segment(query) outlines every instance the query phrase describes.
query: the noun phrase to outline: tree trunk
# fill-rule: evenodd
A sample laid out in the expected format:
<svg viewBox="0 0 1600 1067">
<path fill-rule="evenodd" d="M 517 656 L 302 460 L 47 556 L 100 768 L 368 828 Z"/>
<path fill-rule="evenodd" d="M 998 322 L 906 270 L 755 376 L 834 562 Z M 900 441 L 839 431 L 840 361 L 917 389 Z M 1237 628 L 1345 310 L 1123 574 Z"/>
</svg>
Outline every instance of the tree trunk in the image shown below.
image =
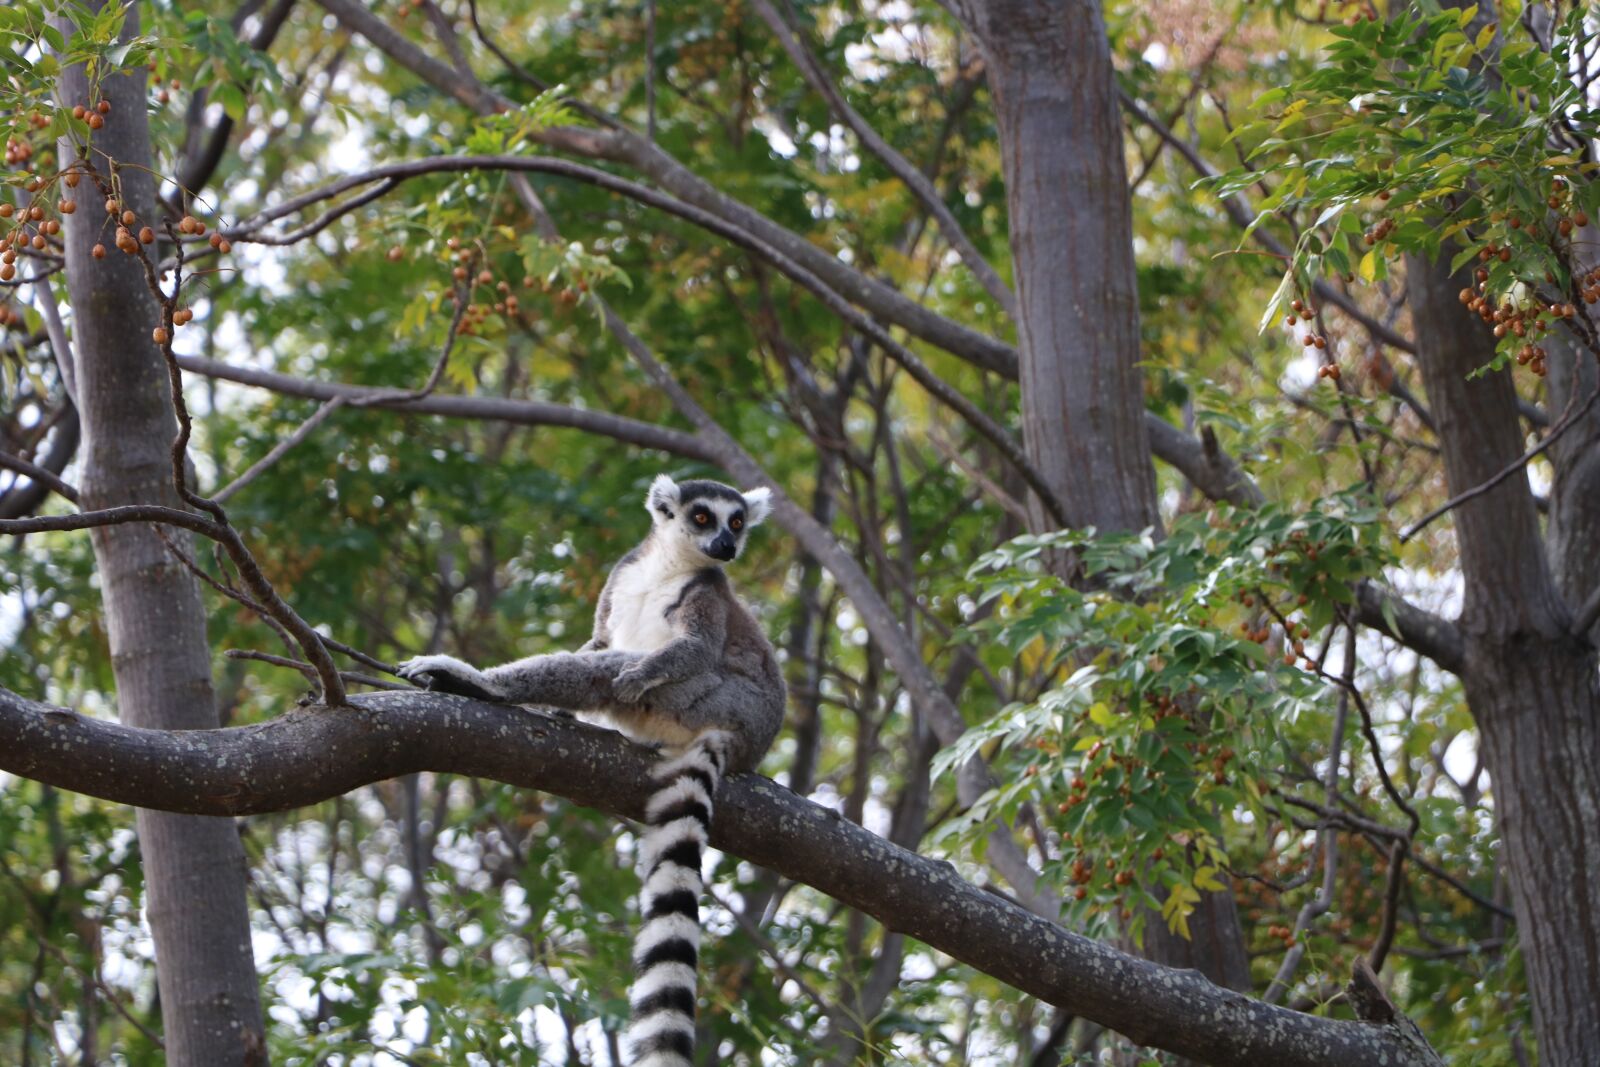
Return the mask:
<svg viewBox="0 0 1600 1067">
<path fill-rule="evenodd" d="M 246 864 L 232 820 L 138 810 L 137 825 L 147 890 L 146 904 L 155 942 L 167 1064 L 171 1067 L 215 1067 L 266 1063 L 264 1034 L 245 897 Z M 112 241 L 102 193 L 90 179 L 71 189 L 80 209 L 65 220 L 65 251 L 83 431 L 82 506 L 88 510 L 135 502 L 183 507 L 173 484 L 170 449 L 176 428 L 166 369 L 149 331 L 158 323 L 156 304 L 136 259 L 114 251 L 102 262 L 91 257 L 94 244 Z M 123 525 L 97 529 L 93 534 L 121 718 L 132 726 L 196 730 L 217 726 L 203 608 L 195 580 L 170 556 L 151 526 Z M 124 205 L 138 214 L 141 227 L 156 218 L 144 72 L 104 79 L 98 95 L 112 104 L 103 129 L 95 133 L 90 161 L 102 175 L 118 161 Z M 63 105 L 94 102 L 84 69 L 72 68 L 62 78 Z M 124 36 L 138 33 L 138 6 L 129 6 Z M 62 142 L 63 157 L 71 160 L 72 147 Z M 189 543 L 174 530 L 175 543 Z"/>
<path fill-rule="evenodd" d="M 1600 830 L 1600 660 L 1590 639 L 1573 633 L 1573 618 L 1552 568 L 1527 479 L 1519 473 L 1453 511 L 1464 582 L 1464 603 L 1459 627 L 1467 643 L 1462 677 L 1467 699 L 1480 731 L 1505 847 L 1505 857 L 1543 1062 L 1558 1067 L 1600 1064 Z M 1408 257 L 1408 289 L 1418 345 L 1417 354 L 1436 421 L 1450 490 L 1457 494 L 1484 483 L 1523 451 L 1511 370 L 1467 377 L 1493 357 L 1493 337 L 1457 300 L 1458 291 L 1472 283 L 1467 272 L 1452 278 L 1445 265 L 1453 249 L 1445 249 L 1438 264 Z M 1578 426 L 1560 454 L 1551 538 L 1559 568 L 1567 555 L 1592 557 L 1597 530 L 1572 527 L 1583 509 L 1567 507 L 1565 479 L 1582 478 L 1595 461 L 1593 431 Z M 1576 578 L 1593 581 L 1592 560 L 1567 568 Z"/>
<path fill-rule="evenodd" d="M 962 13 L 981 48 L 999 127 L 1017 298 L 1024 438 L 1028 455 L 1066 509 L 1069 526 L 1136 531 L 1158 522 L 1153 472 L 1144 423 L 1137 288 L 1122 131 L 1108 42 L 1098 3 L 1093 0 L 965 0 Z"/>
<path fill-rule="evenodd" d="M 1134 532 L 1159 525 L 1154 472 L 1145 428 L 1137 283 L 1122 128 L 1110 52 L 1099 4 L 1091 0 L 961 0 L 957 11 L 979 42 L 998 121 L 1019 317 L 1020 373 L 1025 451 L 1065 509 L 1068 526 Z M 1192 941 L 1169 935 L 1156 915 L 1144 951 L 1153 960 L 1199 970 L 1216 983 L 1242 991 L 1251 985 L 1247 958 L 1232 894 L 1207 893 L 1190 919 Z M 1055 527 L 1035 503 L 1035 529 Z"/>
</svg>

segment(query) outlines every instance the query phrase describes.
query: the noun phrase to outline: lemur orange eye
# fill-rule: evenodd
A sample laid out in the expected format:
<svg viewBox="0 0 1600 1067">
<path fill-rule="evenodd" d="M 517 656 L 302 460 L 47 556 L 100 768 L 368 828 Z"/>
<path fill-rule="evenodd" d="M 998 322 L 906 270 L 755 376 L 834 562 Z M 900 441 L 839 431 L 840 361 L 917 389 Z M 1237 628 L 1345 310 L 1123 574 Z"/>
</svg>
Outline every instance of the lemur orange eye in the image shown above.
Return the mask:
<svg viewBox="0 0 1600 1067">
<path fill-rule="evenodd" d="M 709 517 L 707 513 L 703 512 L 695 513 L 694 520 L 697 525 L 703 526 L 707 524 Z"/>
<path fill-rule="evenodd" d="M 729 524 L 730 528 L 735 531 L 741 530 L 744 524 L 742 518 L 734 517 Z"/>
</svg>

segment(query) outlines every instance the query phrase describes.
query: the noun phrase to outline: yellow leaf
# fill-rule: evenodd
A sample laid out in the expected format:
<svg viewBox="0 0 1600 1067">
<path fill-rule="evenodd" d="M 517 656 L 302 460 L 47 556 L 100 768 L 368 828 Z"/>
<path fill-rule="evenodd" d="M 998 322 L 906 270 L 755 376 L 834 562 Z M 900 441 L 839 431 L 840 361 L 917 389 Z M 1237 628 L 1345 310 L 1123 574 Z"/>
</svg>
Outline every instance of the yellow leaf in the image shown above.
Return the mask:
<svg viewBox="0 0 1600 1067">
<path fill-rule="evenodd" d="M 1493 22 L 1483 27 L 1478 35 L 1474 44 L 1475 49 L 1480 52 L 1483 51 L 1494 36 L 1497 27 Z"/>
<path fill-rule="evenodd" d="M 1220 892 L 1226 888 L 1224 884 L 1217 879 L 1218 868 L 1210 866 L 1206 866 L 1195 869 L 1195 885 L 1207 891 Z"/>
<path fill-rule="evenodd" d="M 1368 250 L 1362 257 L 1358 270 L 1360 277 L 1365 281 L 1370 283 L 1375 279 L 1377 268 L 1376 250 Z"/>
<path fill-rule="evenodd" d="M 1095 702 L 1089 709 L 1089 717 L 1095 724 L 1109 727 L 1115 723 L 1116 717 L 1109 707 L 1104 702 Z"/>
</svg>

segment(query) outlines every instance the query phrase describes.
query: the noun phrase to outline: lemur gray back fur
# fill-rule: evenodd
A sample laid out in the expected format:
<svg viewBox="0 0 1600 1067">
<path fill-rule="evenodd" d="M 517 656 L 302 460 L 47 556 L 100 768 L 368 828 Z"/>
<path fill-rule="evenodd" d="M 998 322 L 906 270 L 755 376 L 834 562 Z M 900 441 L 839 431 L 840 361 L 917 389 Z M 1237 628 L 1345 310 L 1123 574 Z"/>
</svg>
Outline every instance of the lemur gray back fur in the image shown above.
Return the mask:
<svg viewBox="0 0 1600 1067">
<path fill-rule="evenodd" d="M 744 492 L 711 480 L 676 483 L 663 474 L 651 486 L 645 502 L 652 519 L 651 534 L 613 568 L 597 605 L 593 636 L 578 652 L 534 656 L 483 671 L 450 656 L 421 656 L 402 665 L 399 674 L 433 689 L 477 698 L 596 713 L 636 740 L 661 744 L 670 756 L 654 773 L 659 785 L 646 810 L 649 828 L 640 840 L 641 926 L 634 950 L 638 975 L 633 992 L 632 1062 L 638 1067 L 690 1067 L 693 1045 L 701 854 L 709 836 L 715 790 L 724 772 L 754 770 L 780 729 L 786 697 L 775 653 L 758 623 L 735 595 L 720 565 L 737 558 L 749 530 L 770 513 L 767 489 Z"/>
</svg>

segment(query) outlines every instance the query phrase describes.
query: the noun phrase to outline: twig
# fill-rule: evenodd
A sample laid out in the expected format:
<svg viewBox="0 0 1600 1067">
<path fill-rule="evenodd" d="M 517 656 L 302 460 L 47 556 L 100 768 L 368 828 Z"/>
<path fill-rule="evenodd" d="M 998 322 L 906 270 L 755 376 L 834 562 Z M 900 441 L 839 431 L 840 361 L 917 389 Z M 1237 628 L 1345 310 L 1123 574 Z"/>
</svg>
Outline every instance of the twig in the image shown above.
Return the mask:
<svg viewBox="0 0 1600 1067">
<path fill-rule="evenodd" d="M 1018 314 L 1016 297 L 968 237 L 929 178 L 880 136 L 832 82 L 818 60 L 770 0 L 754 0 L 754 6 L 806 81 L 826 102 L 837 118 L 854 132 L 862 145 L 882 162 L 905 186 L 936 221 L 944 238 L 988 293 L 1013 320 Z"/>
<path fill-rule="evenodd" d="M 87 969 L 75 967 L 62 950 L 51 944 L 45 938 L 40 938 L 40 946 L 50 952 L 62 963 L 80 971 L 102 995 L 106 1001 L 156 1049 L 164 1051 L 165 1045 L 161 1038 L 141 1023 L 123 1003 L 115 991 L 104 982 L 100 975 L 98 959 Z"/>
<path fill-rule="evenodd" d="M 1536 445 L 1484 482 L 1451 498 L 1430 512 L 1399 535 L 1400 543 L 1406 542 L 1435 520 L 1458 506 L 1486 493 L 1548 449 L 1564 432 L 1586 415 L 1600 397 L 1600 381 L 1579 408 L 1573 410 L 1569 402 L 1569 409 Z"/>
<path fill-rule="evenodd" d="M 1325 818 L 1319 831 L 1319 843 L 1323 864 L 1323 879 L 1312 899 L 1301 908 L 1294 925 L 1294 943 L 1288 951 L 1262 999 L 1273 1004 L 1287 992 L 1289 983 L 1305 952 L 1306 936 L 1312 922 L 1330 909 L 1336 886 L 1338 866 L 1338 836 L 1332 825 Z M 1350 700 L 1348 692 L 1341 689 L 1337 700 L 1328 766 L 1324 776 L 1324 803 L 1331 809 L 1337 798 L 1339 770 L 1343 754 L 1345 731 Z M 1345 651 L 1345 672 L 1347 676 L 1353 675 L 1355 663 L 1355 643 L 1352 629 Z"/>
<path fill-rule="evenodd" d="M 364 397 L 346 400 L 351 406 L 364 408 L 382 404 L 402 403 L 425 399 L 434 392 L 446 368 L 456 342 L 466 311 L 470 304 L 470 293 L 466 283 L 456 284 L 454 291 L 455 311 L 448 327 L 445 341 L 428 378 L 420 389 L 387 391 Z"/>
<path fill-rule="evenodd" d="M 171 293 L 163 291 L 156 270 L 142 244 L 132 245 L 145 272 L 148 288 L 158 302 L 164 336 L 157 344 L 168 370 L 171 400 L 179 427 L 171 448 L 173 483 L 180 498 L 193 507 L 214 516 L 208 535 L 223 545 L 243 581 L 262 608 L 292 634 L 307 660 L 316 667 L 325 703 L 338 707 L 346 702 L 342 679 L 318 633 L 278 594 L 230 521 L 222 505 L 191 490 L 187 483 L 186 462 L 192 422 L 182 390 L 182 373 L 172 347 L 176 311 L 183 281 L 184 250 L 175 226 L 169 220 L 165 226 L 176 252 Z"/>
<path fill-rule="evenodd" d="M 314 681 L 320 676 L 315 667 L 310 663 L 254 650 L 240 649 L 228 649 L 223 653 L 226 658 L 232 659 L 258 661 L 297 670 Z M 340 676 L 343 680 L 379 689 L 395 691 L 412 691 L 415 687 L 358 673 L 340 671 Z"/>
</svg>

